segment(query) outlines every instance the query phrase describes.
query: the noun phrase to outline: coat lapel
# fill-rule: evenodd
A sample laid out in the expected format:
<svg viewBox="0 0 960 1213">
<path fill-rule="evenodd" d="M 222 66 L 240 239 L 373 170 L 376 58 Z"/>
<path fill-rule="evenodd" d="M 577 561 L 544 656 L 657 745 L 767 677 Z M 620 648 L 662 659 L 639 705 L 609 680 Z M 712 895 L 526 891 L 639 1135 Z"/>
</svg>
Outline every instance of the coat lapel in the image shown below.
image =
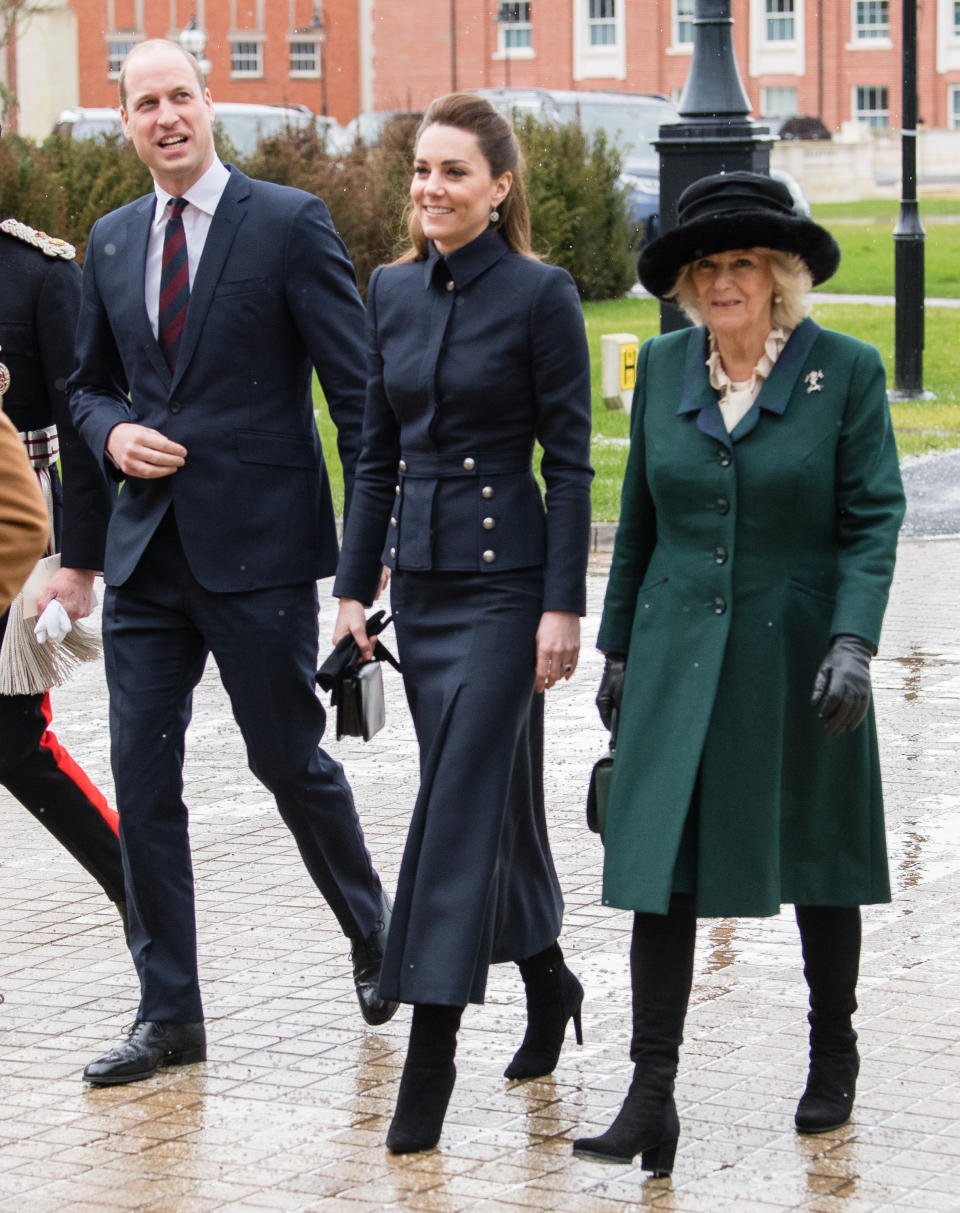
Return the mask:
<svg viewBox="0 0 960 1213">
<path fill-rule="evenodd" d="M 173 380 L 173 386 L 181 379 L 196 350 L 209 307 L 237 232 L 246 215 L 245 203 L 250 193 L 250 181 L 245 175 L 231 167 L 229 180 L 212 218 L 199 265 L 196 271 Z"/>
<path fill-rule="evenodd" d="M 717 402 L 717 394 L 710 384 L 706 366 L 708 343 L 706 327 L 696 327 L 691 330 L 687 348 L 680 405 L 677 410 L 678 415 L 697 413 L 696 425 L 701 431 L 727 447 L 732 445 L 724 424 Z"/>
<path fill-rule="evenodd" d="M 757 397 L 757 405 L 766 411 L 782 415 L 796 386 L 797 380 L 813 345 L 821 330 L 813 320 L 807 317 L 793 331 Z"/>
</svg>

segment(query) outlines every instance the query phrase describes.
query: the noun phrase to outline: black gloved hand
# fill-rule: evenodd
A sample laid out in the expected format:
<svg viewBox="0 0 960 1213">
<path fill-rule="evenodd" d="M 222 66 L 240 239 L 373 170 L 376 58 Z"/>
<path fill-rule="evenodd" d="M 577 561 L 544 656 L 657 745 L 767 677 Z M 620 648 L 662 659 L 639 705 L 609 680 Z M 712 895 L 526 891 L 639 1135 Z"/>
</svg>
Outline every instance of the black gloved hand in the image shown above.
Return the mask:
<svg viewBox="0 0 960 1213">
<path fill-rule="evenodd" d="M 855 730 L 865 717 L 871 698 L 869 664 L 875 650 L 859 637 L 842 633 L 833 639 L 831 646 L 816 675 L 811 702 L 830 735 L 837 736 Z"/>
<path fill-rule="evenodd" d="M 623 693 L 624 675 L 626 659 L 623 655 L 610 653 L 606 655 L 604 667 L 596 699 L 596 703 L 602 723 L 608 730 L 612 728 L 612 713 L 615 709 L 619 714 Z"/>
</svg>

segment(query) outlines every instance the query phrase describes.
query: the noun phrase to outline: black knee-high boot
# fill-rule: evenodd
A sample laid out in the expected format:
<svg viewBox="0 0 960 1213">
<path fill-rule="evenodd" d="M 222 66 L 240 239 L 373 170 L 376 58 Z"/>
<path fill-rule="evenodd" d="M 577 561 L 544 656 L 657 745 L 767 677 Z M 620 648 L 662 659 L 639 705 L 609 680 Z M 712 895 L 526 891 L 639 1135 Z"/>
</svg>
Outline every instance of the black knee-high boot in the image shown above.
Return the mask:
<svg viewBox="0 0 960 1213">
<path fill-rule="evenodd" d="M 660 1177 L 671 1174 L 679 1135 L 679 1124 L 673 1094 L 683 1028 L 691 987 L 696 928 L 695 899 L 685 895 L 674 895 L 667 915 L 635 914 L 631 952 L 631 976 L 633 996 L 633 1033 L 630 1052 L 635 1072 L 623 1106 L 609 1129 L 599 1137 L 578 1139 L 574 1144 L 574 1153 L 611 1162 L 628 1163 L 640 1152 L 642 1167 Z"/>
<path fill-rule="evenodd" d="M 859 907 L 798 906 L 794 907 L 800 932 L 804 962 L 804 974 L 809 988 L 810 1064 L 806 1088 L 796 1110 L 795 1122 L 798 1132 L 817 1133 L 840 1127 L 850 1121 L 860 1061 L 851 1017 L 857 1008 L 856 993 L 861 942 L 861 920 Z"/>
<path fill-rule="evenodd" d="M 577 1043 L 582 1045 L 581 1008 L 584 996 L 582 985 L 566 966 L 560 946 L 556 942 L 551 947 L 518 963 L 525 986 L 527 1010 L 527 1028 L 521 1046 L 504 1072 L 506 1078 L 515 1080 L 539 1077 L 552 1073 L 557 1064 L 564 1040 L 567 1022 L 573 1019 Z"/>
<path fill-rule="evenodd" d="M 396 1154 L 417 1152 L 433 1148 L 439 1140 L 446 1111 L 456 1078 L 455 1056 L 458 1030 L 464 1007 L 415 1003 L 408 1047 L 394 1115 L 386 1139 L 387 1149 Z"/>
</svg>

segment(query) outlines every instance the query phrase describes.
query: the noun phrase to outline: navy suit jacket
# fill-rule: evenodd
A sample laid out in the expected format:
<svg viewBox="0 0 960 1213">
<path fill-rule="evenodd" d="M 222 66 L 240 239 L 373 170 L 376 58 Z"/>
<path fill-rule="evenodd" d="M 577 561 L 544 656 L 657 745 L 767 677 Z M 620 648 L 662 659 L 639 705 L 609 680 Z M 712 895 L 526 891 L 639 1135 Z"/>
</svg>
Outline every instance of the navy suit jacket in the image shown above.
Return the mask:
<svg viewBox="0 0 960 1213">
<path fill-rule="evenodd" d="M 121 585 L 129 578 L 163 515 L 172 504 L 185 554 L 193 574 L 208 591 L 231 592 L 312 581 L 335 572 L 338 541 L 329 484 L 312 408 L 312 368 L 316 368 L 335 424 L 348 501 L 361 437 L 364 385 L 364 313 L 351 263 L 322 200 L 302 191 L 250 179 L 232 167 L 197 267 L 175 373 L 171 375 L 151 328 L 144 300 L 145 259 L 156 199 L 152 193 L 99 219 L 91 231 L 84 268 L 82 300 L 70 404 L 79 431 L 114 481 L 123 478 L 104 453 L 109 432 L 119 422 L 136 422 L 156 429 L 188 449 L 184 466 L 168 477 L 154 480 L 127 477 L 116 498 L 108 531 L 104 575 L 108 585 Z"/>
</svg>

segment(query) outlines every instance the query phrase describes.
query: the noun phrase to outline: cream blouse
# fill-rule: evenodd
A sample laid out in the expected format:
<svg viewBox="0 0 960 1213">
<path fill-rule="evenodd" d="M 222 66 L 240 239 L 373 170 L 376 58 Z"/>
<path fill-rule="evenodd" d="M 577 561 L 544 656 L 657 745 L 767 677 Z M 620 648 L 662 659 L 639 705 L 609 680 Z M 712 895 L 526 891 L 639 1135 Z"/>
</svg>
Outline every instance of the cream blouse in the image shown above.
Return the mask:
<svg viewBox="0 0 960 1213">
<path fill-rule="evenodd" d="M 707 363 L 710 385 L 721 394 L 718 402 L 727 433 L 731 432 L 752 406 L 789 337 L 792 331 L 778 326 L 770 331 L 765 342 L 764 350 L 749 379 L 741 381 L 732 381 L 723 368 L 714 333 L 709 333 L 709 352 Z"/>
</svg>

